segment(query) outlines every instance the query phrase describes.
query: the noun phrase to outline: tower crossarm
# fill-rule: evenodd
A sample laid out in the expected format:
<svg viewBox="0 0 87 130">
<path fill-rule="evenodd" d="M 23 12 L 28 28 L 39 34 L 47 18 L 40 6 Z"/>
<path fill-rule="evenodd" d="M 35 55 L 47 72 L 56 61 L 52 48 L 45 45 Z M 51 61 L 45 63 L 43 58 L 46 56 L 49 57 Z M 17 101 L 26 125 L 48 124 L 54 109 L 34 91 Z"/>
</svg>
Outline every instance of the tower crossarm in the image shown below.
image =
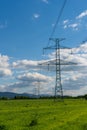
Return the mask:
<svg viewBox="0 0 87 130">
<path fill-rule="evenodd" d="M 53 60 L 47 60 L 47 61 L 40 63 L 38 65 L 41 65 L 44 66 L 44 65 L 50 65 L 51 66 L 51 65 L 56 65 L 56 59 L 53 59 Z M 64 60 L 60 60 L 60 65 L 77 65 L 77 63 L 74 62 L 70 62 L 70 61 L 64 61 Z M 59 65 L 59 62 L 57 63 Z M 59 61 L 59 60 L 58 60 Z"/>
</svg>

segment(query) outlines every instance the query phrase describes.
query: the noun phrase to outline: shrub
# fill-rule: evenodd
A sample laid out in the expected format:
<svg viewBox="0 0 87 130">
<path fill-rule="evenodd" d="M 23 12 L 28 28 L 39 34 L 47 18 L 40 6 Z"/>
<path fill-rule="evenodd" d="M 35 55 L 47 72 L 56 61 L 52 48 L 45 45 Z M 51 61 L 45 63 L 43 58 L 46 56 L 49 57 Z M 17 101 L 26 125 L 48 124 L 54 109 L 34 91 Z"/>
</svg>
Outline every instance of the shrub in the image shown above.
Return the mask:
<svg viewBox="0 0 87 130">
<path fill-rule="evenodd" d="M 4 125 L 0 125 L 0 130 L 7 130 L 6 126 Z"/>
<path fill-rule="evenodd" d="M 38 123 L 37 119 L 32 119 L 29 125 L 30 126 L 34 126 L 38 124 Z"/>
</svg>

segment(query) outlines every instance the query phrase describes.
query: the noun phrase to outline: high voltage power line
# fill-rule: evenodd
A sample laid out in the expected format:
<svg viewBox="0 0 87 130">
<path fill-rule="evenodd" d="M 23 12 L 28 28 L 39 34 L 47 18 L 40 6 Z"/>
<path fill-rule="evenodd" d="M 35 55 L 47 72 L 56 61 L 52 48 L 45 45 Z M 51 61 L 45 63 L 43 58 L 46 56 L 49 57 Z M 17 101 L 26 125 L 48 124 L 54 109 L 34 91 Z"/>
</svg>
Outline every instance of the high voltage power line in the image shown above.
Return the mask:
<svg viewBox="0 0 87 130">
<path fill-rule="evenodd" d="M 63 100 L 63 91 L 61 81 L 61 65 L 73 65 L 71 64 L 75 65 L 75 63 L 70 62 L 66 62 L 63 60 L 61 60 L 61 51 L 60 53 L 61 49 L 60 42 L 61 41 L 65 40 L 65 38 L 53 38 L 53 34 L 54 34 L 57 27 L 57 25 L 60 19 L 62 14 L 67 1 L 68 0 L 64 0 L 64 2 L 59 13 L 57 20 L 55 24 L 52 32 L 49 39 L 48 44 L 46 48 L 42 48 L 45 49 L 54 49 L 55 51 L 55 58 L 52 62 L 51 64 L 50 61 L 45 62 L 40 65 L 54 65 L 56 70 L 56 74 L 55 85 L 55 95 L 54 96 L 56 100 L 57 97 L 61 97 Z M 53 46 L 49 46 L 50 40 L 52 40 L 55 44 Z M 61 48 L 63 49 L 67 48 L 65 47 Z"/>
<path fill-rule="evenodd" d="M 61 8 L 57 18 L 56 22 L 54 26 L 51 34 L 50 33 L 50 38 L 52 38 L 54 33 L 55 33 L 55 31 L 60 19 L 64 10 L 64 8 L 66 4 L 67 0 L 64 0 L 64 2 Z M 47 46 L 49 46 L 50 40 L 48 40 L 48 42 Z"/>
</svg>

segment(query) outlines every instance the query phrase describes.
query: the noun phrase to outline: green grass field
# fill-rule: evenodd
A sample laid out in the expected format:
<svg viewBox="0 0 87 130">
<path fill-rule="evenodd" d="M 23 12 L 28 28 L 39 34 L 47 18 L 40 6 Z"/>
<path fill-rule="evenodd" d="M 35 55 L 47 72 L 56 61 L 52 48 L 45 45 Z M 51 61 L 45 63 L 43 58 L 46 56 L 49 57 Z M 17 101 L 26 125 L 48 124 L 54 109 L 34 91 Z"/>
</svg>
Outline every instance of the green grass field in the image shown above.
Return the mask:
<svg viewBox="0 0 87 130">
<path fill-rule="evenodd" d="M 4 100 L 6 101 L 1 100 L 0 103 L 0 130 L 87 130 L 87 101 L 83 99 L 84 100 L 78 99 L 80 100 L 75 99 L 69 100 L 71 99 L 64 100 L 64 102 L 60 102 L 60 101 L 55 102 L 51 99 L 47 100 L 48 99 L 41 99 L 39 100 Z"/>
</svg>

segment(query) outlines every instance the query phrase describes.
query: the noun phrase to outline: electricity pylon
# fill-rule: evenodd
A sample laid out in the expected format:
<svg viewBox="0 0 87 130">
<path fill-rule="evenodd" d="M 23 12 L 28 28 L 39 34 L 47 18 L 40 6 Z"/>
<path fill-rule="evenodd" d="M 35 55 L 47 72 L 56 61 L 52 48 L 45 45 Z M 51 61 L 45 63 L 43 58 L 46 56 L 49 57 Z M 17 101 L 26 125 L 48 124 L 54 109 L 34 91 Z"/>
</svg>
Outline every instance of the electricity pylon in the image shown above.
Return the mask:
<svg viewBox="0 0 87 130">
<path fill-rule="evenodd" d="M 60 53 L 61 49 L 71 49 L 66 47 L 61 47 L 60 44 L 61 41 L 65 40 L 65 38 L 52 38 L 48 39 L 51 40 L 55 43 L 54 46 L 50 46 L 42 49 L 54 49 L 55 51 L 55 60 L 52 61 L 52 59 L 50 63 L 50 61 L 45 62 L 39 65 L 49 65 L 47 66 L 52 65 L 53 65 L 53 62 L 56 68 L 56 74 L 55 89 L 55 96 L 54 94 L 55 99 L 58 97 L 62 99 L 63 99 L 63 92 L 61 80 L 61 65 L 69 65 L 74 64 L 74 65 L 77 63 L 69 62 L 65 62 L 62 60 L 61 59 L 60 55 L 61 57 L 61 51 Z"/>
<path fill-rule="evenodd" d="M 37 97 L 35 98 L 40 98 L 40 80 L 38 78 L 38 82 L 37 80 L 34 90 L 34 95 Z"/>
<path fill-rule="evenodd" d="M 57 97 L 57 93 L 60 93 L 61 97 L 63 98 L 63 93 L 61 81 L 61 68 L 60 64 L 61 66 L 60 61 L 60 46 L 59 42 L 65 39 L 55 39 L 51 38 L 53 39 L 49 39 L 52 40 L 55 42 L 55 48 L 56 56 L 55 54 L 56 58 L 56 77 L 55 90 L 55 99 Z M 59 95 L 59 94 L 58 94 L 58 95 Z"/>
<path fill-rule="evenodd" d="M 40 98 L 40 80 L 38 78 L 37 88 L 38 98 Z"/>
</svg>

